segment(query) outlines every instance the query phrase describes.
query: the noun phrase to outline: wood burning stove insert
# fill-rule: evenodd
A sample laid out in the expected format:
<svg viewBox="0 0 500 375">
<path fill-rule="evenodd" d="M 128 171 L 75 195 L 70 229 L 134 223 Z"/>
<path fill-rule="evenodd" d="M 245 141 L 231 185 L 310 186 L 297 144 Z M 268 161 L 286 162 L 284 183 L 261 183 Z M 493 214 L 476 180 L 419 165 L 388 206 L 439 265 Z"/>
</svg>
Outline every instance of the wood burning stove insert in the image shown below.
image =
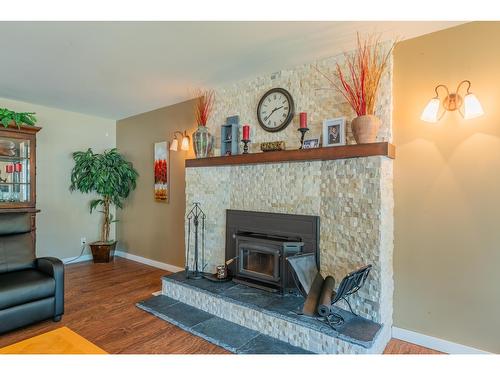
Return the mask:
<svg viewBox="0 0 500 375">
<path fill-rule="evenodd" d="M 314 216 L 282 214 L 233 210 L 227 210 L 226 225 L 226 260 L 237 258 L 229 267 L 234 281 L 258 288 L 285 294 L 295 289 L 290 267 L 285 258 L 302 253 L 314 253 L 317 259 L 319 236 L 319 218 Z"/>
</svg>

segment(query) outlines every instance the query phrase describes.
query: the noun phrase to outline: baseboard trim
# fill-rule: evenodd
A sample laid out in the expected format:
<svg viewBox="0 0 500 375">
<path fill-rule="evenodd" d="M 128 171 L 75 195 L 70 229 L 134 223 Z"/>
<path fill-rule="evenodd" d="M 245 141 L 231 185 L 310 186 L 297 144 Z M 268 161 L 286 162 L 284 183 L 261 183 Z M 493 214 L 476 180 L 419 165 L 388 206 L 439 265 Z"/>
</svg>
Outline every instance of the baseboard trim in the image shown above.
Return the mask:
<svg viewBox="0 0 500 375">
<path fill-rule="evenodd" d="M 87 261 L 92 260 L 92 254 L 86 254 L 76 259 L 75 258 L 77 257 L 72 257 L 61 259 L 61 260 L 64 264 L 68 264 L 70 262 L 71 262 L 70 264 L 73 264 Z"/>
<path fill-rule="evenodd" d="M 177 272 L 185 270 L 180 267 L 165 263 L 153 260 L 136 255 L 121 251 L 115 251 L 115 255 L 123 258 L 131 260 L 148 265 L 154 267 L 172 272 Z"/>
<path fill-rule="evenodd" d="M 471 347 L 434 337 L 426 335 L 416 332 L 396 327 L 392 327 L 392 338 L 398 339 L 422 346 L 449 354 L 492 354 L 492 353 Z"/>
</svg>

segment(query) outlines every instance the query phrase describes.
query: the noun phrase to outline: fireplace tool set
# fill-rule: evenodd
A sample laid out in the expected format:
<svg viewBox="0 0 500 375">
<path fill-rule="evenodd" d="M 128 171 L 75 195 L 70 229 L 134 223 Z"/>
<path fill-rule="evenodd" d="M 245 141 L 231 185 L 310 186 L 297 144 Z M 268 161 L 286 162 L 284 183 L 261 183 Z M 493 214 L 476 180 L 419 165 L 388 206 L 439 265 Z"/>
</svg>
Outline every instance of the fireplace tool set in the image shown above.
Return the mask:
<svg viewBox="0 0 500 375">
<path fill-rule="evenodd" d="M 206 266 L 205 261 L 205 224 L 206 216 L 200 206 L 200 202 L 195 202 L 192 209 L 189 212 L 187 216 L 188 222 L 188 233 L 186 257 L 186 264 L 185 269 L 187 278 L 196 279 L 201 279 L 203 276 L 203 271 Z M 194 238 L 194 253 L 193 266 L 191 271 L 189 266 L 190 258 L 191 240 L 192 234 Z M 199 227 L 201 223 L 201 255 L 200 252 L 200 231 Z"/>
<path fill-rule="evenodd" d="M 200 206 L 200 202 L 194 202 L 192 208 L 186 217 L 188 221 L 187 233 L 188 233 L 186 253 L 186 264 L 185 269 L 186 277 L 190 279 L 198 279 L 205 278 L 212 281 L 221 282 L 231 280 L 228 270 L 228 265 L 229 265 L 238 258 L 237 256 L 228 260 L 222 265 L 216 267 L 216 273 L 212 274 L 204 271 L 207 265 L 205 262 L 205 226 L 206 216 Z M 190 257 L 191 249 L 193 246 L 194 254 L 192 263 Z"/>
</svg>

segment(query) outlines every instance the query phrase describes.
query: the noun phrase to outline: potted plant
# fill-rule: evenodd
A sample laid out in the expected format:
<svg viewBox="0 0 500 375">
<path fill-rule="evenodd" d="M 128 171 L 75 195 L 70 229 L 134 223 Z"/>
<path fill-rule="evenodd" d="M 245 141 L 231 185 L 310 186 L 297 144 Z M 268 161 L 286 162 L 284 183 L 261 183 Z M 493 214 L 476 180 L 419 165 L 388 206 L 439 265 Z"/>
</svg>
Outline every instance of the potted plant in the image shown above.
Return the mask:
<svg viewBox="0 0 500 375">
<path fill-rule="evenodd" d="M 352 120 L 351 125 L 353 135 L 357 143 L 371 143 L 375 142 L 380 125 L 380 120 L 375 114 L 375 104 L 381 78 L 387 67 L 390 55 L 395 44 L 394 42 L 385 54 L 383 46 L 379 39 L 369 37 L 362 42 L 358 33 L 357 42 L 357 48 L 352 52 L 348 53 L 344 53 L 344 64 L 336 63 L 334 77 L 332 78 L 318 70 L 330 83 L 334 89 L 341 93 L 358 116 Z"/>
<path fill-rule="evenodd" d="M 10 125 L 15 125 L 19 128 L 22 124 L 33 126 L 36 124 L 37 120 L 35 116 L 34 117 L 35 113 L 31 112 L 15 112 L 5 108 L 0 108 L 0 124 L 6 128 Z"/>
<path fill-rule="evenodd" d="M 206 126 L 213 109 L 215 94 L 213 90 L 201 90 L 196 93 L 198 98 L 196 104 L 195 111 L 195 115 L 198 126 L 197 130 L 193 134 L 193 147 L 197 158 L 204 158 L 211 155 L 214 142 L 214 137 L 208 130 Z"/>
<path fill-rule="evenodd" d="M 71 174 L 71 179 L 70 192 L 75 190 L 85 193 L 96 193 L 100 197 L 90 201 L 90 214 L 98 207 L 102 207 L 100 211 L 103 215 L 100 240 L 90 244 L 94 263 L 108 262 L 112 259 L 116 245 L 116 240 L 109 241 L 110 227 L 111 223 L 116 221 L 110 211 L 111 205 L 122 208 L 123 200 L 127 198 L 130 193 L 136 186 L 136 182 L 138 174 L 131 163 L 125 160 L 115 147 L 100 154 L 95 154 L 90 148 L 86 151 L 80 151 L 72 153 L 75 164 Z"/>
</svg>

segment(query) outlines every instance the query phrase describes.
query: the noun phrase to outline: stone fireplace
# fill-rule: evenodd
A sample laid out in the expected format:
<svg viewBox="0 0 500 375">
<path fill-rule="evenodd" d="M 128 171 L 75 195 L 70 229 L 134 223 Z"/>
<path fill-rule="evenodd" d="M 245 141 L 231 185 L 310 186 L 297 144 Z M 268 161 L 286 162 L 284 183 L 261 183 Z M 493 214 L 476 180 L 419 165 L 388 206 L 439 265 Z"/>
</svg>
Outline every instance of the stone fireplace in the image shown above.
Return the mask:
<svg viewBox="0 0 500 375">
<path fill-rule="evenodd" d="M 222 156 L 212 164 L 186 164 L 186 208 L 199 201 L 207 216 L 206 229 L 206 271 L 214 272 L 215 267 L 230 257 L 227 253 L 228 244 L 234 252 L 238 251 L 227 223 L 228 212 L 245 211 L 260 214 L 294 215 L 318 218 L 318 232 L 317 255 L 321 273 L 324 277 L 330 275 L 336 279 L 336 288 L 344 276 L 364 265 L 371 264 L 373 268 L 363 288 L 349 299 L 356 314 L 383 325 L 376 345 L 383 350 L 391 335 L 393 303 L 393 271 L 392 266 L 393 244 L 393 152 L 364 152 L 382 145 L 354 145 L 348 122 L 345 130 L 348 146 L 315 150 L 283 151 L 284 158 L 259 156 L 263 161 L 245 162 L 257 158 L 256 154 L 231 156 L 235 162 L 225 163 Z M 220 126 L 228 115 L 237 114 L 252 126 L 251 136 L 251 153 L 258 152 L 259 142 L 283 139 L 291 150 L 296 149 L 299 140 L 297 118 L 281 133 L 269 133 L 258 127 L 255 112 L 258 98 L 271 87 L 286 87 L 299 104 L 295 112 L 307 111 L 311 124 L 309 137 L 320 137 L 322 120 L 344 115 L 348 120 L 354 117 L 344 98 L 336 92 L 317 89 L 324 86 L 324 79 L 314 67 L 318 66 L 324 71 L 334 72 L 339 56 L 279 72 L 271 77 L 262 76 L 217 89 L 214 114 L 207 127 L 216 137 L 216 144 L 220 143 Z M 382 78 L 375 112 L 382 121 L 377 140 L 391 147 L 392 131 L 392 58 L 388 71 Z M 323 352 L 356 352 L 357 349 L 340 349 L 342 344 L 337 343 Z M 269 265 L 273 257 L 262 256 L 253 260 Z M 222 315 L 241 322 L 239 317 L 220 311 Z M 319 153 L 317 158 L 301 157 L 309 153 Z M 307 250 L 307 241 L 302 238 L 290 238 L 294 241 L 304 242 Z M 255 321 L 253 326 L 265 329 L 259 321 Z M 296 339 L 290 336 L 282 338 L 290 342 Z M 275 337 L 286 334 L 278 331 Z M 248 321 L 252 315 L 244 314 Z M 269 277 L 276 276 L 270 271 Z M 365 150 L 358 154 L 357 149 Z M 329 157 L 338 152 L 337 156 Z"/>
<path fill-rule="evenodd" d="M 393 282 L 392 266 L 393 232 L 392 159 L 382 156 L 367 157 L 335 160 L 275 163 L 265 164 L 186 168 L 186 203 L 189 208 L 194 201 L 199 202 L 207 215 L 206 230 L 206 271 L 213 272 L 216 266 L 225 262 L 226 235 L 226 210 L 238 210 L 314 216 L 319 217 L 319 260 L 321 272 L 324 276 L 331 275 L 339 282 L 348 273 L 366 264 L 373 264 L 373 269 L 364 287 L 352 298 L 351 303 L 357 314 L 390 327 L 392 323 L 392 304 Z"/>
<path fill-rule="evenodd" d="M 270 240 L 275 245 L 280 242 L 304 243 L 304 251 L 317 251 L 321 275 L 325 276 L 331 275 L 336 279 L 336 288 L 344 276 L 362 266 L 371 264 L 373 268 L 364 286 L 349 299 L 355 314 L 383 325 L 377 337 L 377 350 L 382 350 L 391 337 L 393 285 L 392 261 L 393 243 L 393 227 L 392 156 L 367 156 L 327 160 L 261 163 L 239 165 L 186 167 L 186 207 L 190 208 L 193 202 L 199 202 L 206 215 L 205 252 L 206 272 L 214 272 L 216 266 L 239 254 L 238 240 L 245 242 L 262 234 L 263 229 L 271 229 L 266 232 L 276 237 Z M 258 256 L 253 260 L 266 269 L 271 282 L 275 274 L 271 269 L 278 266 L 273 256 Z M 226 318 L 232 316 L 241 325 L 249 315 L 235 316 L 234 309 L 231 313 L 207 305 L 207 311 L 214 309 Z M 271 218 L 297 218 L 295 223 L 277 222 L 272 224 Z M 242 225 L 241 212 L 251 216 L 246 225 Z M 325 352 L 341 352 L 340 349 L 329 349 Z M 181 298 L 180 292 L 174 292 L 175 298 Z M 300 346 L 308 345 L 305 337 Z M 295 340 L 292 336 L 279 339 Z M 309 234 L 300 233 L 306 227 Z M 237 262 L 233 267 L 239 267 Z"/>
</svg>

